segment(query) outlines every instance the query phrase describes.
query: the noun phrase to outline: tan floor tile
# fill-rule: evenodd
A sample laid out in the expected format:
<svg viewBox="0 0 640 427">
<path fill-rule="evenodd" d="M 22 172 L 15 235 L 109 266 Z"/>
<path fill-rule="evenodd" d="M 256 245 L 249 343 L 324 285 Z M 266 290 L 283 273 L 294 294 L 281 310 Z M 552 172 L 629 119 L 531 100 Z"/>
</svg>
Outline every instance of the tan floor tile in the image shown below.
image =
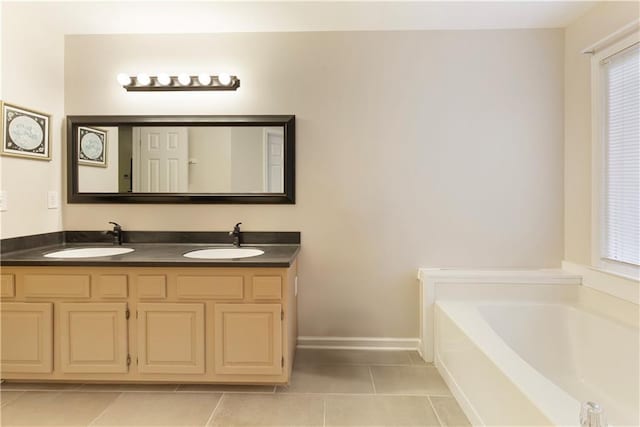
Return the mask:
<svg viewBox="0 0 640 427">
<path fill-rule="evenodd" d="M 149 392 L 171 392 L 177 389 L 178 385 L 174 384 L 84 384 L 76 391 L 104 391 L 125 392 L 129 391 L 142 392 L 146 391 Z"/>
<path fill-rule="evenodd" d="M 295 365 L 306 365 L 313 364 L 318 365 L 322 364 L 329 365 L 409 365 L 412 363 L 408 351 L 380 351 L 358 350 L 335 350 L 313 349 L 298 349 L 296 352 Z"/>
<path fill-rule="evenodd" d="M 0 405 L 3 406 L 14 400 L 18 397 L 24 393 L 24 391 L 8 391 L 0 390 Z"/>
<path fill-rule="evenodd" d="M 327 396 L 326 401 L 326 426 L 428 426 L 439 427 L 440 425 L 426 397 L 390 396 Z"/>
<path fill-rule="evenodd" d="M 453 397 L 430 397 L 438 416 L 442 423 L 443 427 L 463 427 L 470 426 L 470 423 L 456 401 Z"/>
<path fill-rule="evenodd" d="M 278 386 L 277 392 L 292 393 L 373 393 L 374 391 L 368 366 L 307 365 L 299 365 L 294 368 L 291 380 L 289 386 Z"/>
<path fill-rule="evenodd" d="M 75 390 L 80 388 L 82 384 L 76 383 L 39 383 L 17 382 L 6 382 L 2 384 L 2 390 L 13 390 L 36 391 L 52 391 L 71 390 Z"/>
<path fill-rule="evenodd" d="M 148 426 L 152 425 L 173 426 L 204 426 L 209 418 L 222 394 L 206 393 L 164 393 L 154 392 L 148 393 L 140 392 L 138 393 L 123 393 L 92 425 L 115 426 Z"/>
<path fill-rule="evenodd" d="M 101 413 L 118 397 L 120 393 L 89 393 L 67 392 L 47 392 L 35 391 L 25 393 L 3 407 L 0 424 L 4 426 L 40 426 L 49 425 L 66 426 L 87 425 Z"/>
<path fill-rule="evenodd" d="M 216 426 L 323 426 L 324 405 L 323 397 L 319 396 L 274 394 L 275 395 L 261 394 L 225 394 L 210 424 Z"/>
<path fill-rule="evenodd" d="M 371 369 L 377 393 L 382 394 L 421 395 L 450 395 L 448 388 L 440 376 L 435 367 L 427 366 L 372 366 Z"/>
<path fill-rule="evenodd" d="M 178 387 L 177 392 L 228 392 L 251 393 L 273 393 L 276 387 L 272 385 L 243 385 L 239 384 L 235 385 L 217 384 L 183 384 Z"/>
</svg>

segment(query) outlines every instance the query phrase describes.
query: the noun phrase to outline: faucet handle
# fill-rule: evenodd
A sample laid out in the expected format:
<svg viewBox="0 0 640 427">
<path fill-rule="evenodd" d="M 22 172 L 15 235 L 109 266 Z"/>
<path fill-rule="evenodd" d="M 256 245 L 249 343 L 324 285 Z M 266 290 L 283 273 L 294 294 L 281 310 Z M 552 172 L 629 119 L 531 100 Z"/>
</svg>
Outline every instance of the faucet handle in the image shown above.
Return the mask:
<svg viewBox="0 0 640 427">
<path fill-rule="evenodd" d="M 234 231 L 240 231 L 240 225 L 243 223 L 241 222 L 237 223 L 234 227 Z"/>
<path fill-rule="evenodd" d="M 114 226 L 114 230 L 120 230 L 122 229 L 121 225 L 115 222 L 109 221 L 109 224 L 113 224 Z"/>
</svg>

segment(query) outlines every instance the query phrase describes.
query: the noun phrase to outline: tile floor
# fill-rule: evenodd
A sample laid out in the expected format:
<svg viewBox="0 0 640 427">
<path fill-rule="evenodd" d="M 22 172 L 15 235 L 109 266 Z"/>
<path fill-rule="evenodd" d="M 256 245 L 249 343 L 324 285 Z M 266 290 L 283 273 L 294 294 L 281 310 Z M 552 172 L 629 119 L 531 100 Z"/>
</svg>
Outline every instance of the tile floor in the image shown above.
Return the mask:
<svg viewBox="0 0 640 427">
<path fill-rule="evenodd" d="M 4 383 L 0 390 L 0 425 L 6 426 L 221 426 L 469 426 L 467 420 L 433 365 L 424 363 L 415 352 L 402 351 L 302 350 L 298 350 L 291 383 L 288 387 L 258 386 L 188 385 L 38 384 Z"/>
</svg>

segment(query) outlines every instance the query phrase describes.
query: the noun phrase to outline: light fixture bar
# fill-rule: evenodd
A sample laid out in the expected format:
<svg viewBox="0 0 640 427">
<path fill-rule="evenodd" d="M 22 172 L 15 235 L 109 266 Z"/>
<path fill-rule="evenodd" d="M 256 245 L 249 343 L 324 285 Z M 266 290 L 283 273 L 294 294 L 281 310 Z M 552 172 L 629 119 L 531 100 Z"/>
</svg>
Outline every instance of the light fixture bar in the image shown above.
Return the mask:
<svg viewBox="0 0 640 427">
<path fill-rule="evenodd" d="M 123 79 L 124 74 L 118 74 L 118 81 L 126 91 L 233 91 L 237 90 L 240 85 L 240 79 L 234 75 L 223 74 L 210 76 L 210 80 L 208 84 L 202 84 L 207 82 L 203 75 L 181 75 L 182 79 L 177 76 L 168 76 L 170 80 L 167 84 L 163 79 L 159 80 L 159 76 L 149 76 L 150 80 L 148 84 L 142 84 L 145 82 L 140 82 L 137 76 L 133 75 L 129 76 L 130 80 L 128 84 L 121 84 L 127 79 Z M 188 76 L 188 79 L 183 78 Z"/>
</svg>

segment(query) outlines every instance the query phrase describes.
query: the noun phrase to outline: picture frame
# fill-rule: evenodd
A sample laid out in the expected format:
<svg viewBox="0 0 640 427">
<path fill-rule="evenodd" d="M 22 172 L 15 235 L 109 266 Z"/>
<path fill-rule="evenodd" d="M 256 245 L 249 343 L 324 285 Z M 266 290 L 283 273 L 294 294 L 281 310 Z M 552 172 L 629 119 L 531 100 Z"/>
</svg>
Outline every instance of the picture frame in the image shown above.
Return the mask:
<svg viewBox="0 0 640 427">
<path fill-rule="evenodd" d="M 51 161 L 50 130 L 50 115 L 45 113 L 26 108 L 0 101 L 0 109 L 1 117 L 0 124 L 1 144 L 0 155 Z"/>
<path fill-rule="evenodd" d="M 78 142 L 77 153 L 78 157 L 77 160 L 79 165 L 99 167 L 107 168 L 107 151 L 108 135 L 107 131 L 99 128 L 84 126 L 79 126 L 77 130 L 77 144 Z"/>
</svg>

